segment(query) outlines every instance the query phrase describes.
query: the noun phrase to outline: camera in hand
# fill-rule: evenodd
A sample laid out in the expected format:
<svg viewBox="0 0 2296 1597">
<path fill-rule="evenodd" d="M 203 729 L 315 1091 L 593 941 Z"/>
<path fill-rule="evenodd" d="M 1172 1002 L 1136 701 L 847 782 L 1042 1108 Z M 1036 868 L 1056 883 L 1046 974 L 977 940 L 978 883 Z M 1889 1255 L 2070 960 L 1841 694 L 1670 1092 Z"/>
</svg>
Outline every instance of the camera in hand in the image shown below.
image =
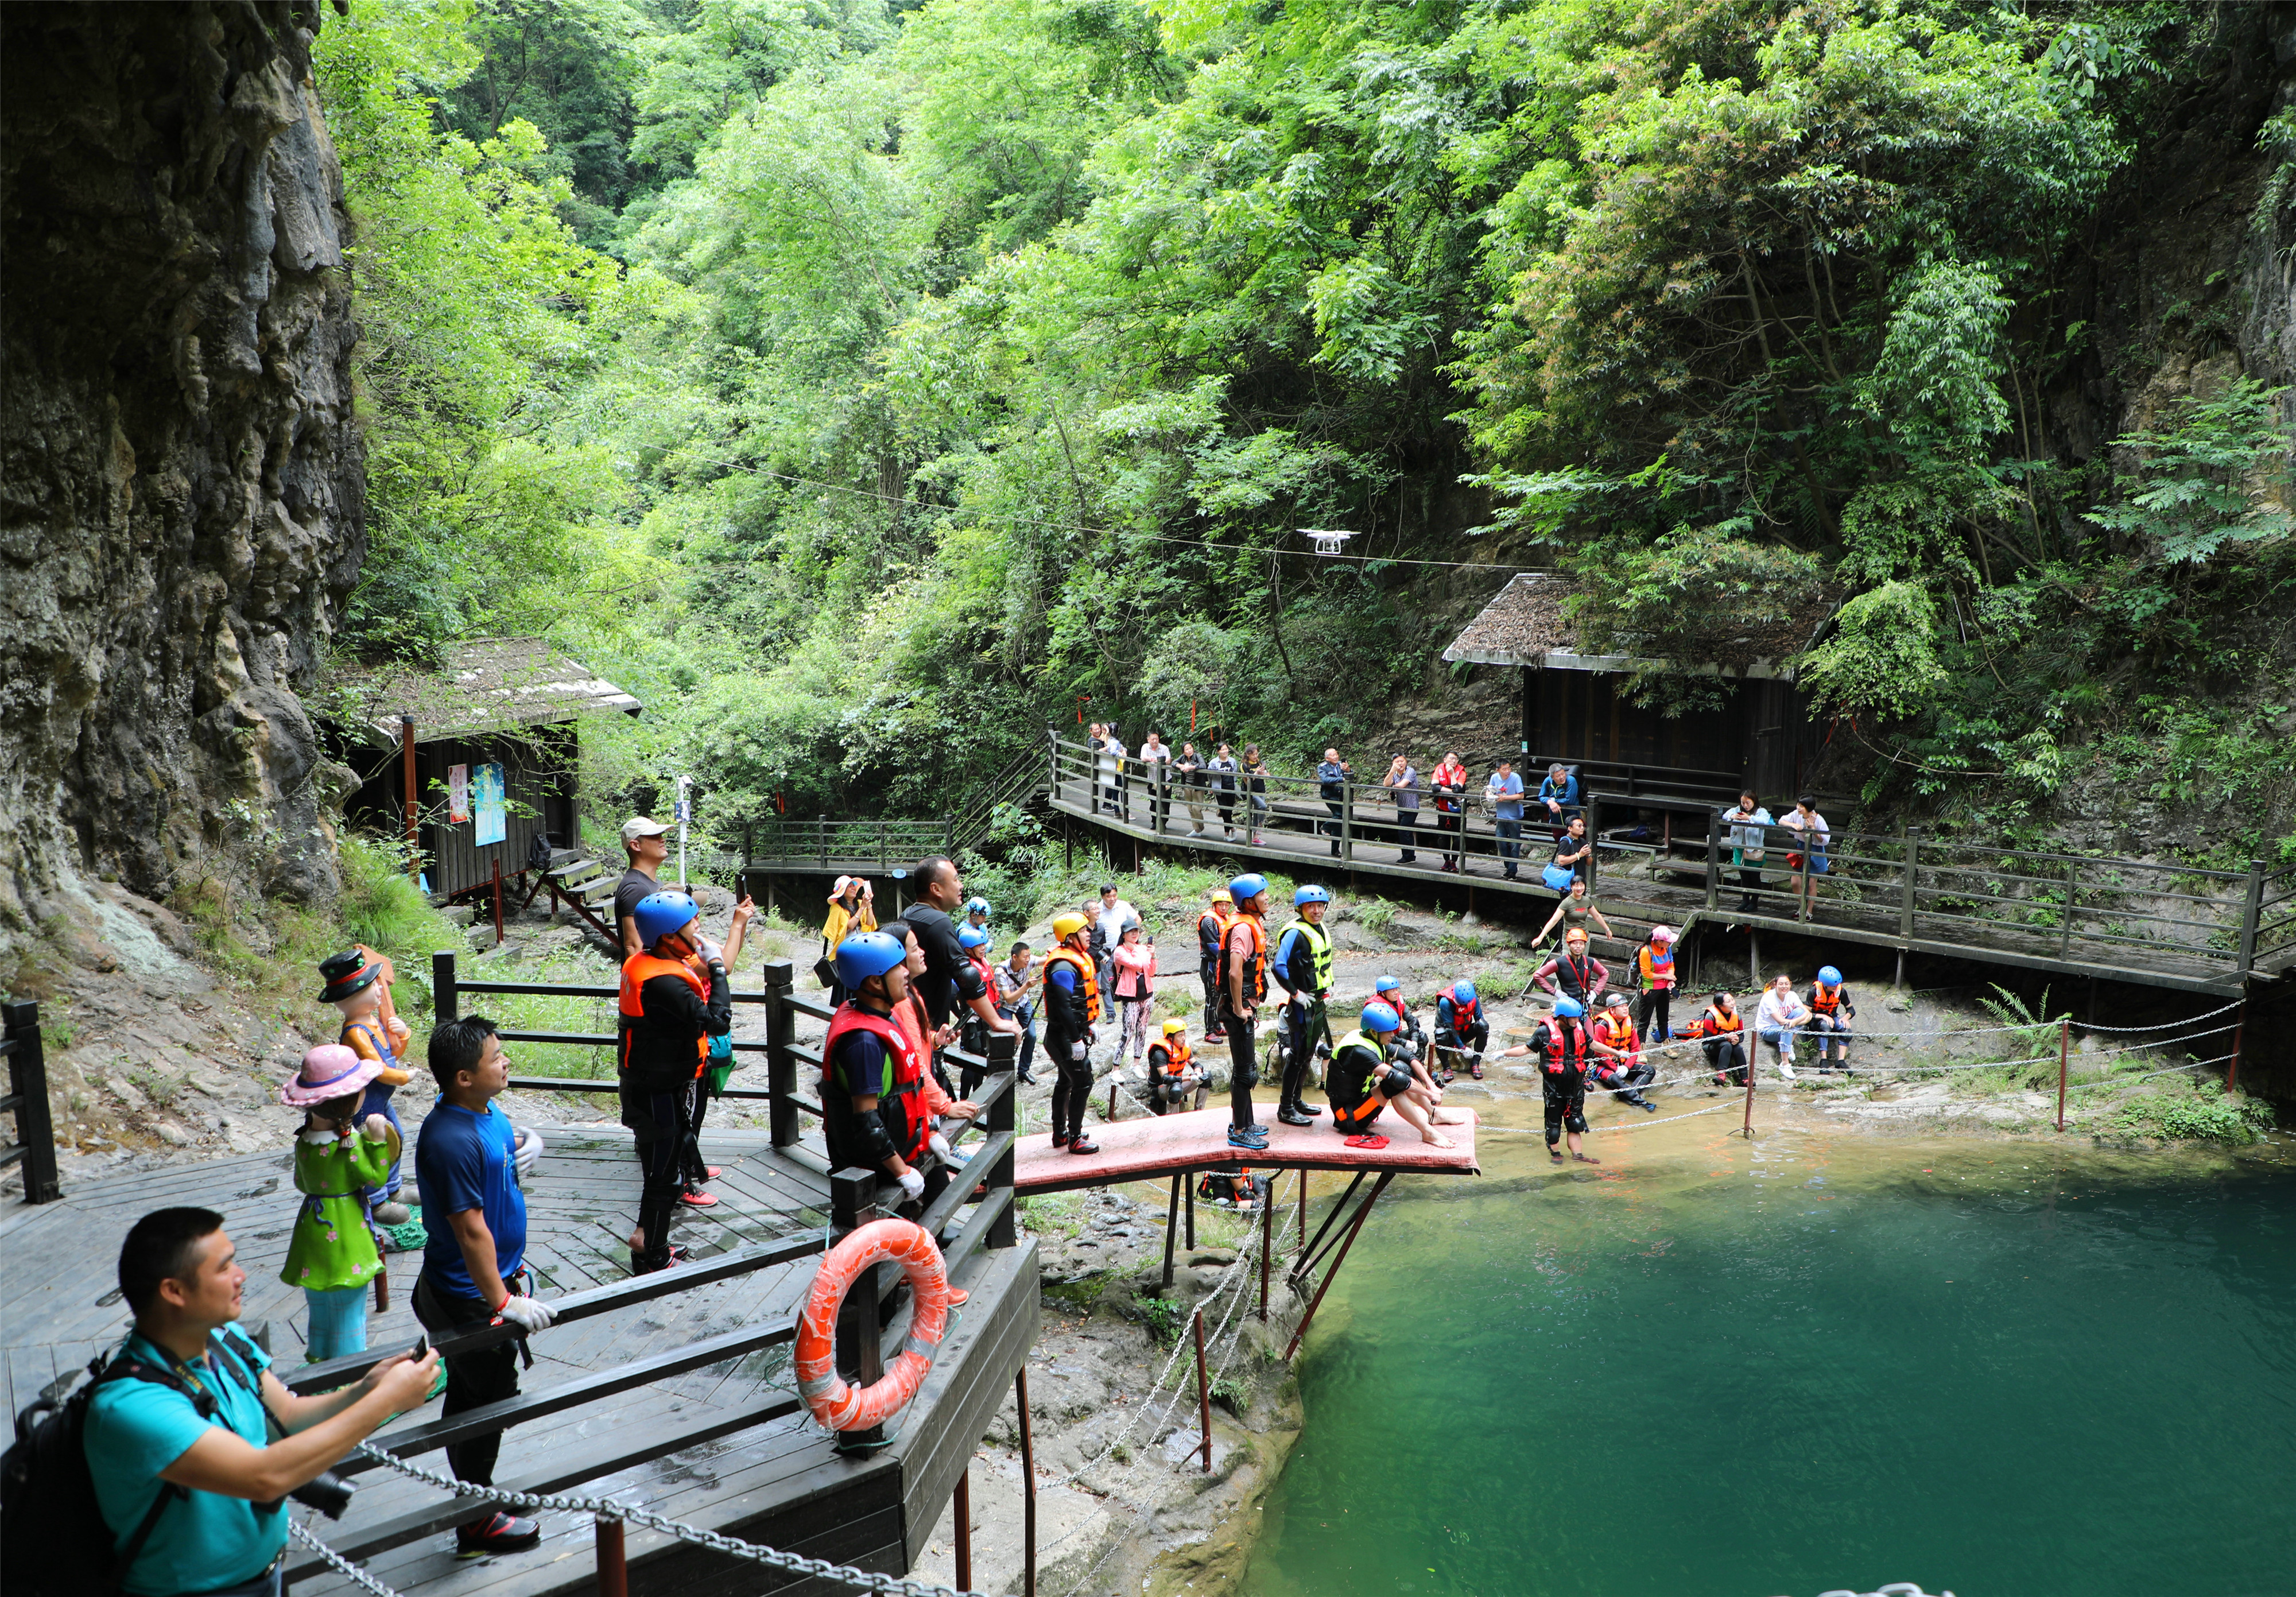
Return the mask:
<svg viewBox="0 0 2296 1597">
<path fill-rule="evenodd" d="M 357 1488 L 355 1482 L 343 1478 L 330 1469 L 289 1494 L 295 1501 L 323 1514 L 331 1519 L 340 1519 Z"/>
</svg>

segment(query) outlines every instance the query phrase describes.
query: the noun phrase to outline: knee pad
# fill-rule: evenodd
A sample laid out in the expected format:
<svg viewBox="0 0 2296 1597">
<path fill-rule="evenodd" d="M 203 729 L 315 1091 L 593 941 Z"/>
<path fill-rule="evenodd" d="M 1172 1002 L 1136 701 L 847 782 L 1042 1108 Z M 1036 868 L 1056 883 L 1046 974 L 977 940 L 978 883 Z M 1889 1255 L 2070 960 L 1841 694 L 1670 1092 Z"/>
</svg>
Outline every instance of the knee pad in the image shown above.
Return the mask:
<svg viewBox="0 0 2296 1597">
<path fill-rule="evenodd" d="M 1567 1129 L 1572 1133 L 1583 1134 L 1588 1130 L 1587 1123 L 1582 1111 L 1575 1110 L 1565 1118 L 1564 1124 Z"/>
<path fill-rule="evenodd" d="M 1407 1091 L 1412 1084 L 1412 1077 L 1407 1070 L 1398 1066 L 1391 1065 L 1383 1071 L 1378 1085 L 1378 1092 L 1383 1098 L 1391 1099 L 1400 1096 Z"/>
</svg>

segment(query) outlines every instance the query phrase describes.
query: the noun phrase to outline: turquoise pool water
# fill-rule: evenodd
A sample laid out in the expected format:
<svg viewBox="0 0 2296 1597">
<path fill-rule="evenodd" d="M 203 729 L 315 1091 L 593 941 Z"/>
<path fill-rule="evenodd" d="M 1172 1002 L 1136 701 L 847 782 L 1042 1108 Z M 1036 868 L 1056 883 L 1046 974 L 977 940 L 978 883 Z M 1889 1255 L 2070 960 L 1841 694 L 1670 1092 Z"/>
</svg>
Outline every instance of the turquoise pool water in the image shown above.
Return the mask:
<svg viewBox="0 0 2296 1597">
<path fill-rule="evenodd" d="M 1256 1597 L 1410 1593 L 1763 1597 L 1908 1580 L 1964 1597 L 2192 1593 L 2283 1597 L 2296 1590 L 2296 1172 L 2267 1158 L 2172 1159 L 2039 1150 L 1703 1135 L 1671 1151 L 1558 1175 L 1513 1152 L 1489 1159 L 1480 1181 L 1400 1183 L 1357 1246 L 1301 1355 L 1307 1427 L 1273 1497 L 1242 1589 Z"/>
</svg>

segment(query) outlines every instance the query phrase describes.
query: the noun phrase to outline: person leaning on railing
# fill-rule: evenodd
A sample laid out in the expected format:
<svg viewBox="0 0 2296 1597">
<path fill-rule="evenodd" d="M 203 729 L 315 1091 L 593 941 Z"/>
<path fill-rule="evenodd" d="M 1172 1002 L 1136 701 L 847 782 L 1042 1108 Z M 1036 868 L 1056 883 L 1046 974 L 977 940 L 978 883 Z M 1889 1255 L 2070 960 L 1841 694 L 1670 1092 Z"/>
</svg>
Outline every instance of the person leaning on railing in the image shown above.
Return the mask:
<svg viewBox="0 0 2296 1597">
<path fill-rule="evenodd" d="M 81 1591 L 120 1590 L 144 1597 L 197 1592 L 206 1597 L 276 1597 L 288 1533 L 287 1495 L 308 1494 L 327 1471 L 391 1417 L 424 1403 L 437 1372 L 439 1355 L 386 1357 L 357 1381 L 324 1396 L 296 1396 L 272 1372 L 263 1350 L 231 1326 L 241 1316 L 245 1275 L 219 1214 L 199 1208 L 170 1208 L 146 1215 L 130 1229 L 118 1259 L 119 1290 L 135 1316 L 134 1329 L 89 1396 L 82 1442 L 100 1515 L 114 1540 L 109 1561 L 86 1548 L 70 1549 L 90 1570 Z M 94 1575 L 110 1562 L 111 1579 Z"/>
</svg>

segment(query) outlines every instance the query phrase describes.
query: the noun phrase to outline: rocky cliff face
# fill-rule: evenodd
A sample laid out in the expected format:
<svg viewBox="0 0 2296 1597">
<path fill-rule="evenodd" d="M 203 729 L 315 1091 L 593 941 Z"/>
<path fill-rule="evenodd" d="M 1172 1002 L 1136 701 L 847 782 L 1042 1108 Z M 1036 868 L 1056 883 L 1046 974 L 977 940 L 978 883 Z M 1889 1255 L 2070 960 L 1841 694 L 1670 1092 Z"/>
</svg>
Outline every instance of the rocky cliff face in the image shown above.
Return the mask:
<svg viewBox="0 0 2296 1597">
<path fill-rule="evenodd" d="M 0 458 L 0 941 L 65 911 L 78 874 L 102 874 L 154 898 L 206 875 L 242 878 L 290 897 L 324 897 L 335 882 L 323 828 L 330 776 L 299 700 L 364 551 L 361 450 L 351 412 L 352 323 L 340 178 L 309 75 L 314 7 L 286 4 L 17 4 L 0 9 L 0 247 L 5 247 L 0 348 L 7 373 Z"/>
</svg>

